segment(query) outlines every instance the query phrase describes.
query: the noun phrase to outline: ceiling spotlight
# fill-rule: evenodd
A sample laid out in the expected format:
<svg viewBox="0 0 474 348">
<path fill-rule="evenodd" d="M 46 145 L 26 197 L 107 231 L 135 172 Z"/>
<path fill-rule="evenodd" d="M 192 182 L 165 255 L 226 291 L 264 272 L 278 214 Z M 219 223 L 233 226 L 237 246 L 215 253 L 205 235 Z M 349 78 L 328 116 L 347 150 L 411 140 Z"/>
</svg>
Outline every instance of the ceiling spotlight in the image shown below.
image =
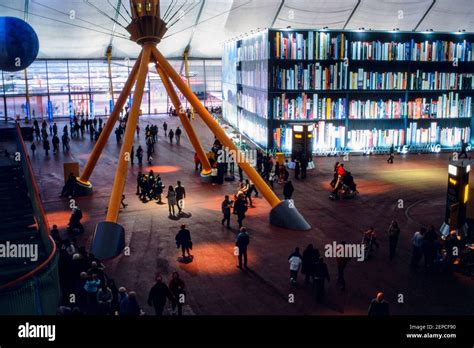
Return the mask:
<svg viewBox="0 0 474 348">
<path fill-rule="evenodd" d="M 393 31 L 399 31 L 399 28 L 394 28 Z"/>
</svg>

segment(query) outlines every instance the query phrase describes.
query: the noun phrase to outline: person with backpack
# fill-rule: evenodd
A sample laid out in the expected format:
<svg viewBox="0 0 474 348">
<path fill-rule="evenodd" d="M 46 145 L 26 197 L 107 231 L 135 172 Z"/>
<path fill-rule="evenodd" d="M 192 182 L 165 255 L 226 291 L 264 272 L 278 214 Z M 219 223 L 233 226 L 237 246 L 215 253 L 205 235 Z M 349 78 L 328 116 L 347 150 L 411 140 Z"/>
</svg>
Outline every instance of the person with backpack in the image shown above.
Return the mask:
<svg viewBox="0 0 474 348">
<path fill-rule="evenodd" d="M 298 273 L 302 264 L 302 257 L 300 253 L 300 249 L 297 247 L 293 253 L 288 257 L 288 259 L 290 266 L 290 281 L 293 285 L 296 284 L 297 278 Z"/>
</svg>

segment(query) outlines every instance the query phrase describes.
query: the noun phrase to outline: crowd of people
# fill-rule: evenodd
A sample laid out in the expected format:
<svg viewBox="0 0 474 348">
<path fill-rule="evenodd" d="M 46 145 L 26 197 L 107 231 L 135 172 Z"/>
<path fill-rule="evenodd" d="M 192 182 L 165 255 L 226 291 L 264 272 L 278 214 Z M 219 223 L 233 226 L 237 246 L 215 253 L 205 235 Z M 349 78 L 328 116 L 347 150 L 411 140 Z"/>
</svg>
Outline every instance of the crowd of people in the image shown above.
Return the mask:
<svg viewBox="0 0 474 348">
<path fill-rule="evenodd" d="M 113 279 L 108 276 L 104 264 L 91 253 L 87 252 L 85 246 L 79 246 L 76 238 L 63 238 L 57 226 L 53 225 L 51 232 L 59 251 L 59 262 L 58 266 L 61 286 L 62 302 L 58 310 L 58 315 L 105 315 L 138 316 L 146 314 L 146 310 L 142 309 L 137 299 L 137 293 L 123 287 L 118 287 Z M 156 315 L 163 315 L 166 304 L 171 302 L 171 308 L 169 312 L 173 315 L 183 315 L 183 306 L 186 302 L 185 295 L 185 284 L 178 272 L 172 272 L 168 286 L 164 283 L 162 275 L 156 275 L 156 282 L 150 290 L 147 304 L 154 309 Z"/>
</svg>

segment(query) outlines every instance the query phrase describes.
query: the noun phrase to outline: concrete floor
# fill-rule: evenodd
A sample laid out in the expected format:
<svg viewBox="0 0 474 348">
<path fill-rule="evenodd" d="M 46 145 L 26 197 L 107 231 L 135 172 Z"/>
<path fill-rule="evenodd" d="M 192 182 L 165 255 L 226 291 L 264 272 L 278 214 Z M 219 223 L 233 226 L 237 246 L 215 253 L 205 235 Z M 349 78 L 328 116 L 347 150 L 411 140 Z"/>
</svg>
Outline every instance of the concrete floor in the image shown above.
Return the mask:
<svg viewBox="0 0 474 348">
<path fill-rule="evenodd" d="M 245 223 L 251 236 L 249 255 L 250 272 L 243 272 L 236 268 L 236 258 L 233 253 L 237 230 L 234 216 L 232 231 L 220 226 L 220 204 L 225 194 L 235 194 L 236 183 L 217 186 L 202 184 L 194 171 L 193 151 L 185 136 L 181 146 L 171 146 L 163 138 L 163 117 L 141 119 L 142 131 L 148 123 L 160 124 L 160 136 L 152 170 L 161 174 L 165 186 L 182 181 L 188 196 L 184 210 L 191 216 L 177 221 L 169 219 L 167 205 L 140 202 L 135 194 L 138 166 L 131 167 L 125 191 L 127 207 L 121 212 L 119 221 L 126 229 L 126 241 L 132 250 L 130 256 L 121 256 L 106 263 L 108 273 L 119 285 L 138 292 L 140 302 L 147 313 L 153 312 L 146 304 L 146 297 L 158 271 L 168 279 L 173 271 L 179 271 L 187 286 L 187 303 L 184 313 L 204 315 L 296 315 L 313 315 L 366 314 L 369 302 L 376 292 L 384 290 L 393 314 L 473 314 L 474 284 L 472 279 L 456 274 L 450 277 L 409 272 L 411 237 L 421 224 L 439 226 L 443 220 L 447 181 L 447 154 L 397 156 L 393 165 L 389 165 L 382 156 L 352 156 L 346 166 L 353 174 L 361 194 L 354 200 L 333 201 L 328 199 L 329 187 L 335 158 L 315 158 L 316 167 L 304 182 L 295 182 L 295 205 L 313 227 L 309 232 L 290 231 L 272 227 L 268 222 L 269 205 L 261 198 L 256 199 L 256 209 L 250 209 Z M 298 245 L 302 250 L 311 242 L 323 252 L 325 244 L 344 240 L 348 243 L 359 243 L 364 229 L 375 226 L 381 247 L 373 258 L 366 262 L 351 261 L 346 270 L 347 292 L 341 292 L 335 284 L 337 273 L 335 259 L 326 259 L 332 279 L 327 287 L 327 296 L 324 305 L 315 305 L 310 289 L 303 286 L 301 276 L 297 287 L 290 286 L 288 256 Z M 41 148 L 32 160 L 50 223 L 65 229 L 70 213 L 69 200 L 58 198 L 63 182 L 62 162 L 77 161 L 83 167 L 93 146 L 87 136 L 82 140 L 72 140 L 70 154 L 45 157 Z M 79 242 L 89 245 L 96 223 L 104 219 L 113 180 L 119 150 L 113 134 L 91 178 L 96 190 L 92 197 L 78 198 L 76 203 L 83 209 L 86 232 Z M 179 263 L 174 237 L 181 224 L 186 224 L 192 233 L 194 262 L 187 265 Z M 396 260 L 389 262 L 387 229 L 393 218 L 398 220 L 402 230 Z M 194 121 L 206 151 L 214 138 L 200 121 Z M 178 120 L 165 118 L 174 129 Z M 135 142 L 143 145 L 145 140 L 142 134 Z M 398 199 L 403 199 L 404 209 L 398 209 Z M 276 192 L 282 197 L 282 187 L 275 185 Z M 289 303 L 289 295 L 294 295 L 295 303 Z M 403 295 L 403 303 L 398 303 L 399 295 Z M 144 166 L 143 171 L 151 169 Z"/>
</svg>

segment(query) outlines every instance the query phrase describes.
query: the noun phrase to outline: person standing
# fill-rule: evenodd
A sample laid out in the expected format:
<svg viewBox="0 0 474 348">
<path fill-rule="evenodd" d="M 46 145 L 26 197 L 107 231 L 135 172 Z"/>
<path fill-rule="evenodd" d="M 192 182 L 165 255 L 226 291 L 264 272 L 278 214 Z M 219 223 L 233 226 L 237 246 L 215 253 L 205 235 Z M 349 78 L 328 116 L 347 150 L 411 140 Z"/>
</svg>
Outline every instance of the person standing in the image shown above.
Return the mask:
<svg viewBox="0 0 474 348">
<path fill-rule="evenodd" d="M 173 297 L 172 303 L 172 307 L 173 313 L 177 307 L 179 316 L 182 316 L 182 308 L 185 301 L 185 283 L 180 277 L 178 272 L 173 272 L 171 280 L 169 284 L 169 289 Z"/>
<path fill-rule="evenodd" d="M 45 152 L 45 155 L 48 156 L 49 154 L 50 146 L 49 141 L 48 139 L 44 139 L 43 142 L 43 148 Z"/>
<path fill-rule="evenodd" d="M 250 242 L 250 238 L 248 233 L 245 227 L 241 227 L 240 232 L 237 237 L 236 242 L 236 246 L 238 249 L 238 258 L 239 264 L 237 267 L 242 270 L 242 258 L 243 260 L 243 264 L 246 269 L 248 269 L 247 260 L 248 262 L 247 253 L 248 246 Z"/>
<path fill-rule="evenodd" d="M 185 188 L 181 185 L 181 181 L 177 181 L 177 185 L 175 189 L 176 198 L 177 202 L 178 210 L 178 214 L 181 214 L 184 207 L 184 201 L 186 197 L 186 193 Z"/>
<path fill-rule="evenodd" d="M 195 171 L 200 171 L 201 162 L 198 155 L 197 154 L 196 152 L 194 155 Z"/>
<path fill-rule="evenodd" d="M 302 260 L 302 268 L 301 272 L 305 275 L 305 284 L 309 284 L 311 278 L 312 280 L 314 276 L 315 266 L 316 262 L 318 262 L 320 255 L 319 251 L 313 247 L 313 244 L 309 244 L 306 248 L 303 253 Z"/>
<path fill-rule="evenodd" d="M 284 186 L 283 193 L 285 200 L 291 200 L 294 190 L 294 186 L 292 185 L 292 181 L 287 181 Z"/>
<path fill-rule="evenodd" d="M 175 217 L 175 206 L 177 202 L 176 201 L 176 194 L 174 190 L 173 186 L 170 185 L 168 189 L 167 197 L 169 210 L 169 217 Z"/>
<path fill-rule="evenodd" d="M 308 162 L 305 155 L 304 154 L 301 160 L 301 179 L 305 179 L 307 176 L 307 172 Z"/>
<path fill-rule="evenodd" d="M 57 135 L 53 135 L 52 139 L 53 149 L 53 153 L 55 154 L 59 152 L 59 145 L 60 141 L 58 136 Z"/>
<path fill-rule="evenodd" d="M 426 229 L 421 227 L 420 231 L 415 232 L 412 239 L 413 253 L 412 251 L 411 268 L 415 271 L 423 255 L 424 235 L 426 233 Z"/>
<path fill-rule="evenodd" d="M 384 292 L 381 292 L 377 293 L 376 298 L 372 299 L 368 310 L 368 316 L 388 316 L 389 314 L 389 305 L 384 299 Z"/>
<path fill-rule="evenodd" d="M 325 280 L 330 281 L 330 278 L 327 265 L 325 264 L 324 260 L 321 256 L 318 261 L 315 265 L 314 280 L 314 285 L 316 289 L 316 300 L 318 303 L 322 303 L 324 298 L 325 292 Z"/>
<path fill-rule="evenodd" d="M 141 145 L 137 148 L 136 152 L 136 156 L 138 160 L 138 163 L 141 167 L 142 165 L 143 154 L 143 150 L 141 146 Z"/>
<path fill-rule="evenodd" d="M 299 160 L 296 160 L 295 163 L 295 167 L 294 171 L 295 179 L 299 180 L 300 178 L 301 168 L 301 164 Z"/>
<path fill-rule="evenodd" d="M 344 273 L 346 267 L 351 258 L 347 257 L 341 257 L 337 256 L 336 259 L 338 274 L 337 284 L 339 285 L 341 290 L 344 291 L 346 290 L 346 286 L 345 282 Z M 344 246 L 346 245 L 346 241 L 342 241 L 340 244 Z"/>
<path fill-rule="evenodd" d="M 221 209 L 223 214 L 223 218 L 221 222 L 222 226 L 227 220 L 227 224 L 226 225 L 229 230 L 230 228 L 231 209 L 233 205 L 233 201 L 230 200 L 228 195 L 226 195 L 224 200 L 221 205 Z"/>
<path fill-rule="evenodd" d="M 437 248 L 435 243 L 437 240 L 437 234 L 435 230 L 434 226 L 431 225 L 428 229 L 424 236 L 423 241 L 423 254 L 425 266 L 425 271 L 428 273 L 433 271 Z"/>
<path fill-rule="evenodd" d="M 169 139 L 170 141 L 170 145 L 174 145 L 173 144 L 174 133 L 172 129 L 171 128 L 168 134 Z"/>
<path fill-rule="evenodd" d="M 236 214 L 237 215 L 239 228 L 242 228 L 243 224 L 243 220 L 245 219 L 245 214 L 248 209 L 245 199 L 244 194 L 239 194 L 241 195 L 238 195 L 237 199 L 234 205 L 234 210 Z"/>
<path fill-rule="evenodd" d="M 290 281 L 292 284 L 296 284 L 297 280 L 298 271 L 299 271 L 302 264 L 302 257 L 300 253 L 300 249 L 297 247 L 293 253 L 288 257 L 288 259 L 290 266 Z"/>
<path fill-rule="evenodd" d="M 400 229 L 396 220 L 393 220 L 388 230 L 389 238 L 389 257 L 391 261 L 395 257 L 396 249 L 398 242 L 400 233 Z"/>
<path fill-rule="evenodd" d="M 175 132 L 176 140 L 177 145 L 180 145 L 180 139 L 182 132 L 179 126 L 178 126 Z"/>
<path fill-rule="evenodd" d="M 181 225 L 181 229 L 180 230 L 177 234 L 175 238 L 177 246 L 179 249 L 181 246 L 182 255 L 183 259 L 186 258 L 186 253 L 188 254 L 188 258 L 189 257 L 193 256 L 190 254 L 190 249 L 192 249 L 192 243 L 190 231 L 188 229 L 187 230 L 185 225 Z"/>
<path fill-rule="evenodd" d="M 389 151 L 389 158 L 387 159 L 387 163 L 393 164 L 395 149 L 394 150 L 394 145 L 392 144 Z"/>
<path fill-rule="evenodd" d="M 150 290 L 147 301 L 148 305 L 154 307 L 156 316 L 162 316 L 167 300 L 173 301 L 173 296 L 170 290 L 167 285 L 163 282 L 161 274 L 155 277 L 156 282 Z"/>
<path fill-rule="evenodd" d="M 461 146 L 461 152 L 460 152 L 458 157 L 459 159 L 463 156 L 465 157 L 463 158 L 468 158 L 467 147 L 468 149 L 468 144 L 467 142 L 463 140 Z"/>
<path fill-rule="evenodd" d="M 30 147 L 32 154 L 33 157 L 35 157 L 36 145 L 34 143 L 33 141 Z"/>
</svg>

